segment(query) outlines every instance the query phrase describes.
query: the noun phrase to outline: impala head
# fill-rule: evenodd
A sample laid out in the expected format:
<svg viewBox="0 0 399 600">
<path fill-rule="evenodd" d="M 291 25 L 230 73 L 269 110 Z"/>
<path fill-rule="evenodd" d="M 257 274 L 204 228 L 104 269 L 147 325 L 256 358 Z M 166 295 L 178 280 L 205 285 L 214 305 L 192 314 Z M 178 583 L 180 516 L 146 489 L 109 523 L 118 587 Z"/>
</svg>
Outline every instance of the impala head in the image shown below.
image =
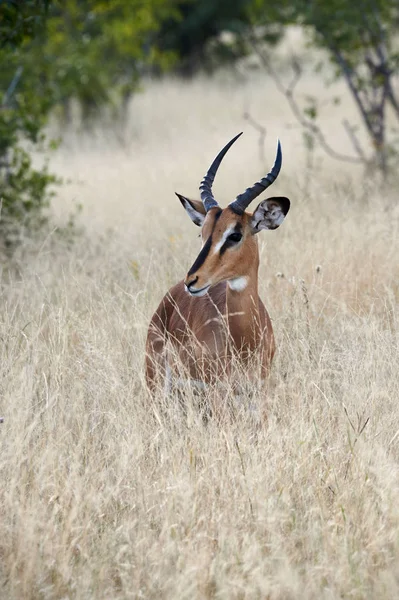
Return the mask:
<svg viewBox="0 0 399 600">
<path fill-rule="evenodd" d="M 201 226 L 202 249 L 185 277 L 186 290 L 193 296 L 203 296 L 210 287 L 226 280 L 231 289 L 241 292 L 246 286 L 249 274 L 258 268 L 259 259 L 256 235 L 262 229 L 275 229 L 281 225 L 290 207 L 290 199 L 283 197 L 274 197 L 262 200 L 253 213 L 245 212 L 250 203 L 275 181 L 280 171 L 282 160 L 280 141 L 278 142 L 276 159 L 273 168 L 265 177 L 241 194 L 224 209 L 220 208 L 212 193 L 212 185 L 217 171 L 224 156 L 235 141 L 240 137 L 241 133 L 231 140 L 216 157 L 200 185 L 201 201 L 191 200 L 177 193 L 177 195 L 189 216 L 196 225 Z"/>
</svg>

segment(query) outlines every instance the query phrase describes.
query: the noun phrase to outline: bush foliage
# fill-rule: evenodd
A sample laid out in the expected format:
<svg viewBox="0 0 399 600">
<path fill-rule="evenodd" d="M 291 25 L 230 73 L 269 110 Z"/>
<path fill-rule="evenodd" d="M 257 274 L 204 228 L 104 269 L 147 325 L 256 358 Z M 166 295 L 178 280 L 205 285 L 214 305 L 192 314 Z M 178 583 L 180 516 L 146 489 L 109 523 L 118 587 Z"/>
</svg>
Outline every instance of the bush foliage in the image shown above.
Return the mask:
<svg viewBox="0 0 399 600">
<path fill-rule="evenodd" d="M 20 225 L 32 226 L 43 223 L 56 178 L 50 174 L 46 164 L 42 168 L 33 166 L 30 154 L 31 147 L 47 151 L 54 145 L 54 141 L 47 139 L 43 133 L 50 113 L 57 105 L 67 109 L 71 100 L 77 100 L 81 106 L 85 120 L 106 104 L 116 106 L 137 88 L 140 76 L 147 68 L 167 69 L 173 62 L 173 52 L 158 49 L 156 37 L 161 22 L 178 18 L 174 0 L 133 0 L 129 2 L 122 0 L 68 0 L 62 3 L 49 0 L 35 0 L 23 2 L 10 0 L 0 3 L 0 135 L 0 197 L 3 205 L 0 226 L 0 241 L 8 245 L 15 240 L 15 234 Z"/>
</svg>

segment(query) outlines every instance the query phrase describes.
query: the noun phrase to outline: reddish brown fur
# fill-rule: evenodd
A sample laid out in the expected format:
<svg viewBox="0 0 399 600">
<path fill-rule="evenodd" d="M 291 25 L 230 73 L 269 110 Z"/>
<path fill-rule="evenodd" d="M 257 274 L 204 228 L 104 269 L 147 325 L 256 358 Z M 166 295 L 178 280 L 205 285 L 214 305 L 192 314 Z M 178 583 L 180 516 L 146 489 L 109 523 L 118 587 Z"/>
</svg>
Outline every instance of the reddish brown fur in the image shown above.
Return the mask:
<svg viewBox="0 0 399 600">
<path fill-rule="evenodd" d="M 198 270 L 169 290 L 161 302 L 150 323 L 146 347 L 146 377 L 149 388 L 154 390 L 159 376 L 165 376 L 166 344 L 170 343 L 189 377 L 202 381 L 211 381 L 229 374 L 233 352 L 242 364 L 247 364 L 255 352 L 259 352 L 262 378 L 267 376 L 276 349 L 271 322 L 265 307 L 258 294 L 258 276 L 259 256 L 257 239 L 251 228 L 251 215 L 245 213 L 239 216 L 229 208 L 224 209 L 217 220 L 215 218 L 220 209 L 212 209 L 207 213 L 202 229 L 202 237 L 204 244 L 212 233 L 212 244 L 207 257 Z M 239 246 L 229 249 L 221 255 L 213 252 L 227 228 L 241 222 L 243 239 Z M 211 284 L 208 294 L 201 297 L 191 297 L 184 287 L 197 276 L 196 290 Z M 248 277 L 248 283 L 244 291 L 233 291 L 225 281 L 242 276 Z M 197 211 L 204 214 L 202 203 L 191 201 Z"/>
</svg>

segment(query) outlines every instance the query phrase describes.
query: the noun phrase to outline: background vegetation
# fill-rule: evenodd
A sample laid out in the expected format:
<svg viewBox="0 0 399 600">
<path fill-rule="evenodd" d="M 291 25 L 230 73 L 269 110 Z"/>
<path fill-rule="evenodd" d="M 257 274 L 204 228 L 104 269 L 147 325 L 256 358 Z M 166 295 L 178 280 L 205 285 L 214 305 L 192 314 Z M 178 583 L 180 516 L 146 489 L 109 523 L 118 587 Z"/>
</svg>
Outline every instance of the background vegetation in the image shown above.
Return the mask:
<svg viewBox="0 0 399 600">
<path fill-rule="evenodd" d="M 78 105 L 83 126 L 91 125 L 107 106 L 109 114 L 125 119 L 129 98 L 138 90 L 141 78 L 147 74 L 159 74 L 173 68 L 180 74 L 192 75 L 202 69 L 214 71 L 226 62 L 233 65 L 244 56 L 255 55 L 286 98 L 304 133 L 309 149 L 319 142 L 330 155 L 342 160 L 362 163 L 368 170 L 378 169 L 386 176 L 396 159 L 399 106 L 395 82 L 399 67 L 398 37 L 399 12 L 396 0 L 364 0 L 354 3 L 343 0 L 331 2 L 280 2 L 277 6 L 268 0 L 241 0 L 237 2 L 202 0 L 152 0 L 148 1 L 70 0 L 61 3 L 54 0 L 2 0 L 0 4 L 0 89 L 1 99 L 0 122 L 0 193 L 2 205 L 1 237 L 7 246 L 17 239 L 22 225 L 32 227 L 43 222 L 56 178 L 49 173 L 46 162 L 41 168 L 32 165 L 30 146 L 43 149 L 54 147 L 57 141 L 46 138 L 45 129 L 50 114 L 56 114 L 64 126 L 71 122 L 73 105 Z M 303 70 L 294 52 L 291 57 L 293 76 L 288 84 L 284 84 L 270 61 L 270 48 L 284 37 L 284 33 L 291 25 L 301 25 L 307 33 L 309 46 L 324 49 L 323 58 L 314 65 L 320 73 L 326 60 L 334 65 L 326 80 L 343 76 L 357 107 L 361 123 L 370 138 L 366 146 L 360 144 L 357 132 L 358 124 L 343 120 L 353 153 L 339 153 L 317 124 L 318 99 L 310 95 L 302 103 L 294 95 Z M 387 110 L 395 116 L 395 126 L 387 127 Z M 331 102 L 340 102 L 340 97 L 333 97 Z"/>
<path fill-rule="evenodd" d="M 0 430 L 0 513 L 3 529 L 0 545 L 0 596 L 11 599 L 121 598 L 268 598 L 273 599 L 394 598 L 399 596 L 399 473 L 398 348 L 399 250 L 395 144 L 396 8 L 390 2 L 356 6 L 341 2 L 267 5 L 261 2 L 227 4 L 209 2 L 157 3 L 80 2 L 1 2 L 1 153 L 2 239 L 14 252 L 0 267 Z M 246 132 L 223 163 L 215 185 L 216 196 L 223 206 L 267 170 L 274 155 L 276 136 L 281 137 L 284 164 L 272 193 L 290 196 L 293 206 L 283 227 L 260 238 L 260 293 L 272 316 L 278 348 L 267 395 L 253 385 L 251 405 L 233 405 L 231 423 L 204 426 L 189 396 L 185 416 L 175 398 L 148 398 L 143 379 L 144 342 L 149 319 L 165 291 L 183 276 L 198 250 L 198 234 L 174 195 L 174 190 L 197 198 L 200 179 L 219 148 L 239 130 Z M 383 146 L 375 144 L 356 98 L 384 109 L 371 114 L 374 128 L 383 115 Z M 78 221 L 83 230 L 73 241 L 55 232 L 67 224 L 77 202 L 83 206 Z M 373 80 L 370 59 L 376 64 L 381 49 L 389 72 Z M 43 169 L 43 152 L 54 141 L 49 172 Z M 267 408 L 268 424 L 260 427 L 257 408 Z M 69 183 L 55 188 L 53 177 Z M 230 398 L 228 383 L 222 398 Z"/>
<path fill-rule="evenodd" d="M 0 235 L 8 246 L 23 226 L 34 227 L 43 223 L 55 178 L 49 173 L 46 165 L 40 168 L 33 166 L 27 142 L 43 150 L 54 147 L 56 140 L 49 140 L 44 131 L 51 113 L 57 114 L 65 125 L 70 120 L 70 106 L 75 100 L 80 108 L 83 124 L 90 123 L 95 113 L 99 116 L 101 108 L 108 106 L 115 110 L 125 102 L 131 92 L 137 89 L 140 76 L 147 67 L 165 69 L 172 61 L 172 52 L 158 50 L 155 36 L 163 19 L 172 19 L 177 14 L 172 0 L 131 1 L 81 1 L 53 2 L 49 0 L 34 0 L 26 2 L 2 0 L 0 4 L 0 62 L 2 66 L 0 77 L 0 89 L 2 93 L 0 116 L 0 196 L 3 202 Z"/>
</svg>

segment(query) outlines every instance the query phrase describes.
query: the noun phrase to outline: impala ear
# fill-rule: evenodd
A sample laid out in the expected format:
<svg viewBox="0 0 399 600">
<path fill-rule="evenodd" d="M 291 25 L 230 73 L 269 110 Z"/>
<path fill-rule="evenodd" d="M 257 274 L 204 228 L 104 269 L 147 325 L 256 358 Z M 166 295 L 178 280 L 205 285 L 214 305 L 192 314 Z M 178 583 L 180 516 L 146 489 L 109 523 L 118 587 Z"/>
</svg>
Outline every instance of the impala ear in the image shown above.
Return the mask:
<svg viewBox="0 0 399 600">
<path fill-rule="evenodd" d="M 202 226 L 206 215 L 206 211 L 203 205 L 202 201 L 191 200 L 177 193 L 176 194 L 188 214 L 193 222 L 198 226 Z"/>
<path fill-rule="evenodd" d="M 273 197 L 262 201 L 258 206 L 252 215 L 251 222 L 252 234 L 257 234 L 261 229 L 272 230 L 277 228 L 280 226 L 289 210 L 290 206 L 290 202 L 288 198 L 284 197 Z"/>
</svg>

